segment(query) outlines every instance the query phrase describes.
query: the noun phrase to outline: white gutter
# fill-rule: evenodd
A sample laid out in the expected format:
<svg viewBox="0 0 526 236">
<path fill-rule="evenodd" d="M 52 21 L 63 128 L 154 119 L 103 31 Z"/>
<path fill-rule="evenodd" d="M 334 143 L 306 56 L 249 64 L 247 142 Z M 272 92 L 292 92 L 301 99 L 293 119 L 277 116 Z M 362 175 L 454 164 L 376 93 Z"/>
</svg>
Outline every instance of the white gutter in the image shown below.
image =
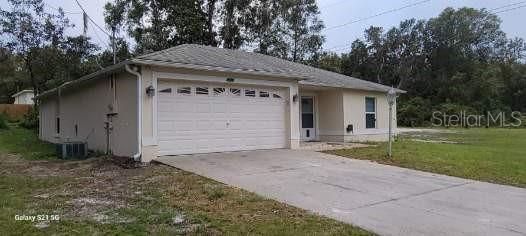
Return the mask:
<svg viewBox="0 0 526 236">
<path fill-rule="evenodd" d="M 138 145 L 138 149 L 137 153 L 133 155 L 133 159 L 136 161 L 140 161 L 141 160 L 142 152 L 142 87 L 142 77 L 141 73 L 137 71 L 138 66 L 137 68 L 136 66 L 132 69 L 129 64 L 125 64 L 125 70 L 130 73 L 136 76 L 137 76 L 137 131 L 138 135 L 137 137 Z"/>
</svg>

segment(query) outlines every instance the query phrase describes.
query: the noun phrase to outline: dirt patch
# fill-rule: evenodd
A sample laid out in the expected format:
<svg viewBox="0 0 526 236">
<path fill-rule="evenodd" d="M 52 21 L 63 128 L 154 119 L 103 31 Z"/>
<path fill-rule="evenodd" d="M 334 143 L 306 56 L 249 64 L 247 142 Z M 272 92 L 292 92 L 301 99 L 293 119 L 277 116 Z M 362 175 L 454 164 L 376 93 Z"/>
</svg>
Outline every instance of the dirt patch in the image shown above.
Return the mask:
<svg viewBox="0 0 526 236">
<path fill-rule="evenodd" d="M 91 158 L 86 160 L 30 161 L 0 153 L 0 173 L 15 180 L 6 183 L 12 188 L 19 183 L 33 183 L 34 187 L 27 187 L 11 199 L 13 202 L 26 201 L 16 210 L 31 209 L 27 214 L 38 214 L 42 212 L 60 215 L 61 221 L 36 222 L 31 225 L 42 233 L 57 234 L 57 229 L 67 232 L 86 229 L 85 234 L 117 234 L 132 235 L 136 234 L 185 235 L 220 235 L 231 232 L 235 235 L 258 235 L 275 234 L 277 228 L 285 235 L 323 234 L 322 232 L 332 231 L 334 235 L 350 234 L 348 232 L 364 232 L 349 225 L 310 214 L 306 211 L 264 198 L 237 188 L 233 188 L 211 180 L 161 164 L 151 164 L 145 167 L 138 165 L 129 166 L 127 160 L 104 158 Z"/>
<path fill-rule="evenodd" d="M 30 161 L 20 158 L 15 155 L 0 154 L 0 174 L 8 176 L 29 177 L 33 179 L 60 179 L 64 183 L 56 187 L 36 190 L 31 196 L 34 200 L 32 204 L 43 202 L 57 201 L 56 206 L 60 205 L 59 210 L 62 219 L 76 219 L 80 221 L 92 221 L 102 224 L 126 224 L 136 222 L 136 217 L 121 214 L 120 210 L 129 211 L 137 207 L 138 201 L 155 199 L 150 190 L 146 188 L 149 184 L 168 179 L 161 170 L 157 175 L 157 170 L 163 168 L 156 165 L 146 168 L 141 165 L 125 165 L 122 159 L 117 159 L 102 157 L 92 158 L 85 160 L 76 160 L 64 161 L 60 160 L 38 161 Z M 180 217 L 176 221 L 181 230 L 192 228 L 192 224 L 184 220 L 180 222 Z M 42 221 L 33 226 L 42 230 L 55 222 L 47 222 Z M 167 176 L 170 172 L 164 171 Z"/>
</svg>

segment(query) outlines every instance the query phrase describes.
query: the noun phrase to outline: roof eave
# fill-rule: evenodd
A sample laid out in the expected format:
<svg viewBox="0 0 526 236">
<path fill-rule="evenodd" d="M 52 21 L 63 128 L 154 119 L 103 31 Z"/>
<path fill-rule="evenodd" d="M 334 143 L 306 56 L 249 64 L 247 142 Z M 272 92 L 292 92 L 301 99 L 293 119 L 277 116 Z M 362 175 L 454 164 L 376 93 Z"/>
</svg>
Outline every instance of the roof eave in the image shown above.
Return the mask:
<svg viewBox="0 0 526 236">
<path fill-rule="evenodd" d="M 21 94 L 31 92 L 33 92 L 33 90 L 24 90 L 20 91 L 12 95 L 11 97 L 15 97 L 20 95 Z"/>
<path fill-rule="evenodd" d="M 319 87 L 338 88 L 350 89 L 366 91 L 381 92 L 387 92 L 389 88 L 384 89 L 364 88 L 360 88 L 349 86 L 344 86 L 332 85 L 328 84 L 314 83 L 307 81 L 301 81 L 300 84 L 302 85 L 315 86 Z M 398 93 L 403 94 L 407 93 L 407 91 L 395 88 L 395 91 Z"/>
<path fill-rule="evenodd" d="M 55 93 L 56 92 L 60 89 L 86 82 L 96 78 L 101 75 L 105 74 L 110 73 L 125 66 L 127 64 L 128 64 L 132 63 L 128 60 L 120 62 L 120 63 L 109 66 L 102 69 L 93 73 L 86 75 L 78 79 L 72 81 L 66 82 L 59 86 L 49 90 L 45 91 L 38 95 L 33 98 L 37 100 L 38 100 L 48 96 Z"/>
</svg>

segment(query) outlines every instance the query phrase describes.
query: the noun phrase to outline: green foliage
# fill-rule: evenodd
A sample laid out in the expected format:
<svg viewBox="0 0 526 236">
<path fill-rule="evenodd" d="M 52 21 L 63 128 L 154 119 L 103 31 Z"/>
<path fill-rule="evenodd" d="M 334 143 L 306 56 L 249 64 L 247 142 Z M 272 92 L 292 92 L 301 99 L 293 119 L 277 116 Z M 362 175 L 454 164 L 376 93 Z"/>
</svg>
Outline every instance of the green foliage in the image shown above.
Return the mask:
<svg viewBox="0 0 526 236">
<path fill-rule="evenodd" d="M 55 146 L 52 144 L 44 142 L 38 139 L 33 130 L 26 129 L 17 127 L 11 124 L 9 130 L 0 130 L 0 153 L 13 153 L 20 154 L 24 158 L 33 160 L 50 159 L 56 159 L 55 150 Z"/>
<path fill-rule="evenodd" d="M 0 130 L 8 129 L 9 128 L 7 122 L 7 120 L 3 114 L 0 114 Z"/>
<path fill-rule="evenodd" d="M 29 129 L 37 130 L 39 126 L 39 118 L 38 107 L 34 106 L 34 107 L 29 110 L 29 111 L 23 118 L 20 122 L 19 125 L 24 128 Z"/>
<path fill-rule="evenodd" d="M 136 43 L 135 53 L 140 54 L 164 49 L 186 43 L 202 44 L 234 49 L 238 49 L 243 46 L 254 47 L 256 52 L 305 63 L 312 63 L 317 62 L 324 39 L 320 32 L 324 27 L 323 23 L 319 18 L 320 13 L 315 0 L 288 0 L 284 1 L 270 0 L 227 0 L 169 1 L 161 2 L 150 0 L 117 0 L 112 3 L 106 4 L 104 13 L 107 27 L 118 32 L 122 28 L 126 28 L 129 35 Z"/>
<path fill-rule="evenodd" d="M 100 65 L 95 54 L 99 49 L 95 44 L 91 43 L 89 38 L 83 36 L 73 37 L 66 37 L 63 32 L 72 27 L 61 8 L 55 12 L 47 12 L 43 0 L 9 0 L 6 8 L 0 9 L 0 35 L 4 40 L 0 47 L 0 85 L 0 92 L 4 97 L 0 97 L 0 101 L 11 102 L 10 95 L 15 93 L 22 89 L 31 88 L 37 93 L 50 89 L 68 81 L 76 79 L 99 69 Z"/>
<path fill-rule="evenodd" d="M 430 120 L 432 111 L 431 110 L 430 102 L 420 97 L 414 97 L 416 98 L 411 98 L 406 102 L 402 103 L 402 105 L 399 105 L 397 109 L 398 123 L 400 125 L 408 127 L 415 127 L 428 126 Z"/>
<path fill-rule="evenodd" d="M 418 20 L 413 19 L 402 21 L 398 27 L 394 27 L 386 31 L 382 28 L 373 26 L 365 30 L 365 38 L 356 40 L 351 44 L 351 52 L 342 54 L 339 59 L 332 54 L 323 54 L 320 60 L 319 67 L 335 71 L 340 71 L 344 74 L 407 90 L 407 94 L 402 96 L 398 104 L 398 119 L 401 125 L 418 126 L 429 124 L 432 111 L 458 112 L 462 109 L 482 115 L 490 111 L 519 111 L 526 112 L 526 67 L 523 63 L 526 45 L 522 39 L 508 39 L 500 28 L 501 21 L 498 16 L 484 9 L 478 10 L 471 8 L 446 8 L 439 16 L 426 20 Z M 328 60 L 333 65 L 341 64 L 340 69 L 325 65 Z"/>
</svg>

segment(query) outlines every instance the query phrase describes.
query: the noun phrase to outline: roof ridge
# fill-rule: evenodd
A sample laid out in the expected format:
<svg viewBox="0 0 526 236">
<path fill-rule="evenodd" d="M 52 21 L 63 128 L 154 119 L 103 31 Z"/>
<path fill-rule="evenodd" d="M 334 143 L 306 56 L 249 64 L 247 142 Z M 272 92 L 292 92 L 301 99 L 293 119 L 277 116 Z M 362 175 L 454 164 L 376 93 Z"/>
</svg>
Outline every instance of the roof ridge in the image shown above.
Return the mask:
<svg viewBox="0 0 526 236">
<path fill-rule="evenodd" d="M 304 78 L 305 82 L 322 84 L 330 86 L 381 91 L 386 91 L 390 89 L 390 86 L 346 75 L 336 72 L 327 70 L 298 62 L 290 61 L 286 59 L 265 54 L 238 49 L 222 48 L 208 45 L 194 44 L 182 44 L 177 46 L 159 51 L 139 56 L 132 59 L 154 61 L 170 63 L 178 63 L 190 65 L 210 67 L 225 68 L 236 70 L 248 70 L 282 74 L 292 78 Z M 400 91 L 404 90 L 396 89 Z"/>
<path fill-rule="evenodd" d="M 132 59 L 138 58 L 136 59 L 138 59 L 146 57 L 153 56 L 167 52 L 174 50 L 177 48 L 181 47 L 179 46 L 188 45 L 186 44 L 181 44 L 176 46 L 164 49 L 159 51 L 155 51 L 150 53 L 140 55 L 133 58 Z"/>
</svg>

